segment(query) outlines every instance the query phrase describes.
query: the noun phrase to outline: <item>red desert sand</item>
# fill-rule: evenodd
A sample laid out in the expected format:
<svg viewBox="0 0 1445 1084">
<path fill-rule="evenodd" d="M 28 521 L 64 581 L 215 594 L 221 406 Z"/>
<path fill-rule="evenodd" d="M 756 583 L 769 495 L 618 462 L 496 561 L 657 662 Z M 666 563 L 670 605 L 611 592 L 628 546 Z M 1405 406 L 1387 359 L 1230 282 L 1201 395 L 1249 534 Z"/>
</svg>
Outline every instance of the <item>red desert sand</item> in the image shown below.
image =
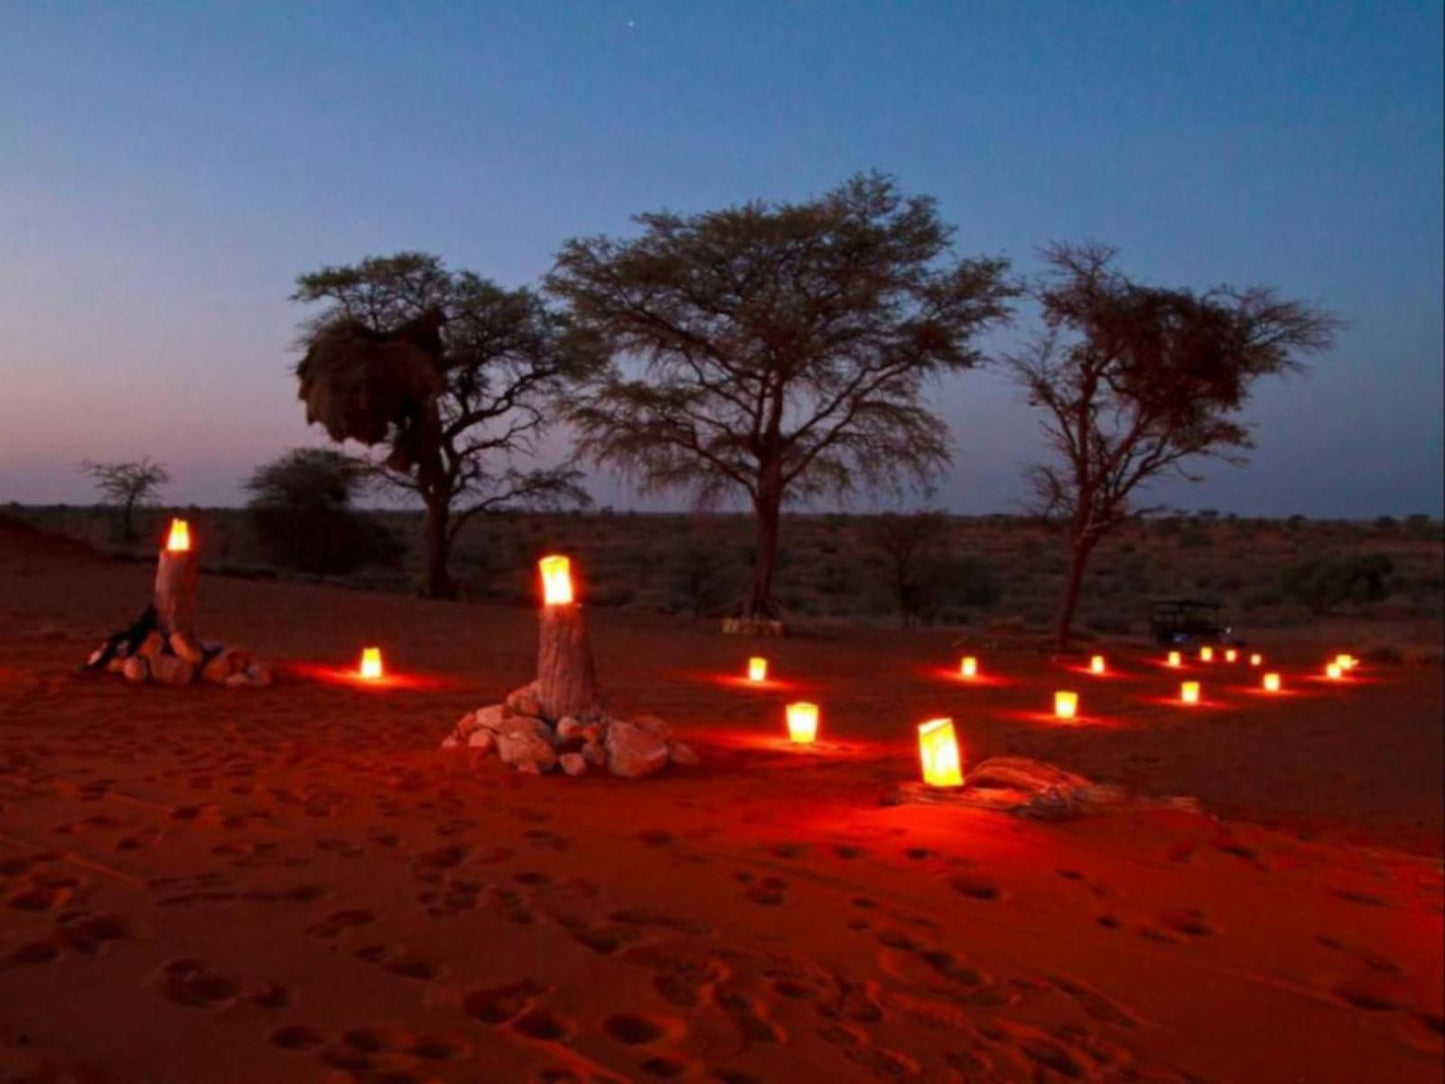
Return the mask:
<svg viewBox="0 0 1445 1084">
<path fill-rule="evenodd" d="M 1249 668 L 1202 671 L 1202 703 L 1178 706 L 1179 675 L 1142 650 L 1110 649 L 1108 676 L 1092 677 L 1037 653 L 977 650 L 989 682 L 963 683 L 949 637 L 861 632 L 767 643 L 770 679 L 759 688 L 742 680 L 751 644 L 659 618 L 590 612 L 599 675 L 619 709 L 658 712 L 702 755 L 702 766 L 637 781 L 524 775 L 436 747 L 460 715 L 530 679 L 535 668 L 536 613 L 202 576 L 197 610 L 210 634 L 262 648 L 279 666 L 272 689 L 142 687 L 76 670 L 100 637 L 130 619 L 151 588 L 152 568 L 115 564 L 16 528 L 0 528 L 0 1069 L 5 1079 L 59 1081 L 830 1081 L 1439 1081 L 1442 1069 L 1441 668 L 1367 665 L 1336 686 L 1317 679 L 1323 644 L 1264 643 L 1287 691 L 1270 698 Z M 1196 796 L 1207 813 L 1157 808 L 1048 824 L 948 804 L 896 803 L 900 784 L 917 779 L 916 723 L 952 715 L 968 766 L 995 755 L 1031 756 L 1144 796 Z M 822 706 L 817 745 L 796 748 L 786 738 L 783 705 L 799 699 Z M 381 644 L 390 676 L 371 686 L 351 678 L 362 645 Z M 1055 688 L 1080 691 L 1080 720 L 1064 726 L 1050 718 Z"/>
</svg>

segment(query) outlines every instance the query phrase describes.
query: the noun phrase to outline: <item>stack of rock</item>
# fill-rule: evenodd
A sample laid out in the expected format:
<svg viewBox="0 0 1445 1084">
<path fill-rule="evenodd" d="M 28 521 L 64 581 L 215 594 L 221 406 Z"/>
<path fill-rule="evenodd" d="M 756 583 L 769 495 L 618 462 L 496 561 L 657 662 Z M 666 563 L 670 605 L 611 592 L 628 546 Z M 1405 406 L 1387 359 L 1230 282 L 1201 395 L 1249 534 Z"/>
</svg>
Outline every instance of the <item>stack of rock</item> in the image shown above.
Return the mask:
<svg viewBox="0 0 1445 1084">
<path fill-rule="evenodd" d="M 87 663 L 87 667 L 121 674 L 130 681 L 141 683 L 150 681 L 182 687 L 198 680 L 231 687 L 270 685 L 272 678 L 269 667 L 249 652 L 242 649 L 209 642 L 196 643 L 178 635 L 166 636 L 156 627 L 137 637 L 122 636 L 109 640 L 94 652 Z"/>
<path fill-rule="evenodd" d="M 516 770 L 540 775 L 558 769 L 570 776 L 583 776 L 590 768 L 605 769 L 620 777 L 635 778 L 651 775 L 671 763 L 692 767 L 700 762 L 692 748 L 673 740 L 670 725 L 658 717 L 645 715 L 626 720 L 610 717 L 600 710 L 583 717 L 568 716 L 553 721 L 544 716 L 536 680 L 510 693 L 504 703 L 487 706 L 465 715 L 441 744 L 444 749 L 464 748 L 485 755 L 493 755 Z"/>
</svg>

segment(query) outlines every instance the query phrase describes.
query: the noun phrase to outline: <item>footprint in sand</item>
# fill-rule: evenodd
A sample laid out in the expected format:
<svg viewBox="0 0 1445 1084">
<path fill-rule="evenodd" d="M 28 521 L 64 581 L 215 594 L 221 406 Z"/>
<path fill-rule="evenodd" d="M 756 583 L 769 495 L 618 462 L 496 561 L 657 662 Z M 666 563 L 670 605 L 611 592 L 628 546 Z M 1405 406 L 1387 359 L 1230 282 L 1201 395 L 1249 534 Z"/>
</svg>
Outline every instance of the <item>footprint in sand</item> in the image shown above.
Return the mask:
<svg viewBox="0 0 1445 1084">
<path fill-rule="evenodd" d="M 209 1009 L 221 1009 L 235 1003 L 242 993 L 243 985 L 239 979 L 211 972 L 201 960 L 181 959 L 166 965 L 160 976 L 161 993 L 171 1001 L 194 1008 Z"/>
<path fill-rule="evenodd" d="M 1209 937 L 1219 933 L 1218 929 L 1200 910 L 1191 908 L 1168 910 L 1159 916 L 1159 921 L 1169 930 L 1197 938 Z"/>
<path fill-rule="evenodd" d="M 646 1045 L 657 1042 L 668 1034 L 669 1029 L 661 1020 L 633 1013 L 619 1013 L 608 1017 L 601 1022 L 601 1030 L 607 1037 L 620 1044 L 629 1046 Z"/>
<path fill-rule="evenodd" d="M 983 901 L 994 901 L 1000 899 L 1001 891 L 993 881 L 976 874 L 967 873 L 954 875 L 949 881 L 950 887 L 955 891 L 971 899 Z"/>
<path fill-rule="evenodd" d="M 750 902 L 765 906 L 775 906 L 783 904 L 786 900 L 785 891 L 789 884 L 782 878 L 770 876 L 759 879 L 751 873 L 745 871 L 735 874 L 735 880 L 746 886 L 745 896 Z"/>
</svg>

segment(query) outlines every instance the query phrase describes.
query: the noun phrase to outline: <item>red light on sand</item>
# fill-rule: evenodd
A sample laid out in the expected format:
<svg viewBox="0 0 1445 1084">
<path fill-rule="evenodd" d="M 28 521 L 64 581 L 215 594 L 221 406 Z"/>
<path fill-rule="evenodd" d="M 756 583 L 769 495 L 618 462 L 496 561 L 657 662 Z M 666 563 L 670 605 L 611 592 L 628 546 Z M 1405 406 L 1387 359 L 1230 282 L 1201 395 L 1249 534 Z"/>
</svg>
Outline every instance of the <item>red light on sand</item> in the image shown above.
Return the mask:
<svg viewBox="0 0 1445 1084">
<path fill-rule="evenodd" d="M 1197 704 L 1200 702 L 1201 692 L 1200 683 L 1196 682 L 1184 682 L 1181 686 L 1180 699 L 1182 703 L 1189 704 Z"/>
<path fill-rule="evenodd" d="M 797 744 L 810 744 L 815 741 L 818 727 L 819 711 L 817 704 L 805 702 L 796 702 L 786 706 L 786 720 L 791 740 Z"/>
<path fill-rule="evenodd" d="M 1055 717 L 1061 719 L 1072 719 L 1076 717 L 1078 706 L 1078 693 L 1071 691 L 1056 691 L 1054 701 Z"/>
<path fill-rule="evenodd" d="M 359 670 L 359 675 L 363 680 L 372 681 L 380 680 L 384 674 L 381 652 L 379 647 L 367 647 L 363 649 Z"/>
<path fill-rule="evenodd" d="M 570 561 L 567 556 L 550 555 L 542 558 L 538 562 L 543 584 L 544 605 L 570 605 L 574 600 L 573 586 L 570 571 Z"/>
<path fill-rule="evenodd" d="M 747 675 L 749 682 L 758 683 L 766 681 L 768 672 L 768 660 L 763 657 L 749 657 Z"/>
<path fill-rule="evenodd" d="M 920 760 L 924 782 L 930 786 L 945 787 L 962 786 L 961 758 L 951 718 L 938 718 L 918 726 Z"/>
<path fill-rule="evenodd" d="M 966 656 L 962 658 L 960 665 L 960 675 L 965 678 L 970 679 L 976 677 L 978 673 L 978 663 L 976 657 L 972 656 Z"/>
<path fill-rule="evenodd" d="M 1106 673 L 1107 667 L 1106 660 L 1103 655 L 1093 655 L 1090 661 L 1090 672 L 1095 675 L 1102 675 Z"/>
<path fill-rule="evenodd" d="M 188 523 L 185 519 L 176 518 L 172 520 L 165 548 L 169 552 L 186 552 L 190 550 L 190 537 Z"/>
</svg>

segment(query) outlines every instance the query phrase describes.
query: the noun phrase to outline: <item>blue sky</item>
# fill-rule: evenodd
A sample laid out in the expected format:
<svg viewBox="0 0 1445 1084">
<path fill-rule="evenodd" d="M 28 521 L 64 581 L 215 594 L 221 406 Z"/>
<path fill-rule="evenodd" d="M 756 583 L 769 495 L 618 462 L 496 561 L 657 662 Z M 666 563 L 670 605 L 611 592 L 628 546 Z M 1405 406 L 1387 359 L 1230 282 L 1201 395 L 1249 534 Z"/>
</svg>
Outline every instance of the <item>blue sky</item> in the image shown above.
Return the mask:
<svg viewBox="0 0 1445 1084">
<path fill-rule="evenodd" d="M 289 446 L 312 444 L 288 369 L 298 312 L 286 299 L 297 272 L 401 249 L 426 249 L 510 285 L 536 281 L 568 236 L 629 231 L 631 214 L 664 207 L 686 212 L 757 198 L 805 199 L 866 168 L 893 173 L 907 190 L 935 195 L 963 253 L 1007 253 L 1027 273 L 1049 239 L 1101 239 L 1121 248 L 1125 268 L 1138 277 L 1180 285 L 1264 283 L 1331 308 L 1352 325 L 1309 377 L 1263 388 L 1250 412 L 1260 443 L 1249 470 L 1214 467 L 1201 486 L 1162 485 L 1160 502 L 1253 514 L 1371 515 L 1442 511 L 1442 292 L 1443 22 L 1439 3 L 1117 3 L 609 2 L 501 4 L 7 4 L 0 72 L 0 500 L 85 502 L 91 494 L 76 461 L 153 454 L 173 467 L 172 500 L 231 504 L 250 469 Z M 997 375 L 982 372 L 943 385 L 936 399 L 955 436 L 957 467 L 939 486 L 939 502 L 960 512 L 1012 511 L 1024 495 L 1019 472 L 1041 453 L 1036 420 Z M 628 494 L 603 477 L 593 487 L 603 503 L 628 504 Z"/>
</svg>

